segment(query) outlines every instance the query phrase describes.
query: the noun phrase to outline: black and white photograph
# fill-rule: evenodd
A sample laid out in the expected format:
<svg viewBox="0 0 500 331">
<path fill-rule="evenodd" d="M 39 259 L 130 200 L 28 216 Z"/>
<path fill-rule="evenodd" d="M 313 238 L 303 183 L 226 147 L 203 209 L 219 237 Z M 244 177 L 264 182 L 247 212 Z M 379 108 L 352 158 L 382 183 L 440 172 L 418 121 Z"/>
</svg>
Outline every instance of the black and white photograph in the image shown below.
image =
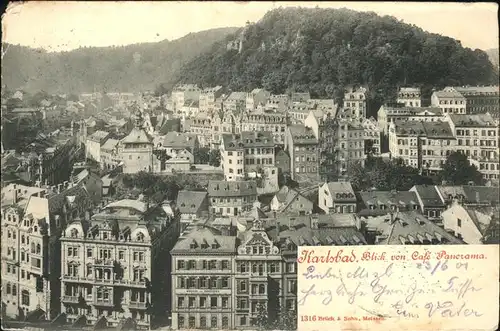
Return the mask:
<svg viewBox="0 0 500 331">
<path fill-rule="evenodd" d="M 449 330 L 460 322 L 465 331 L 484 326 L 473 318 L 498 324 L 498 272 L 480 280 L 467 265 L 497 268 L 500 235 L 499 136 L 500 113 L 498 4 L 493 3 L 351 2 L 83 1 L 30 1 L 9 3 L 2 16 L 1 87 L 1 329 L 41 331 L 50 330 L 282 330 L 392 330 L 379 319 L 406 319 L 404 330 Z M 410 307 L 407 295 L 394 289 L 400 278 L 380 279 L 391 274 L 408 280 L 416 263 L 442 285 L 409 285 L 414 294 L 427 290 L 458 293 L 452 300 L 435 294 L 438 301 L 423 301 L 423 293 Z M 352 278 L 371 285 L 365 291 L 378 291 L 372 307 L 362 306 L 365 315 L 337 315 L 341 305 L 352 305 L 373 295 L 353 288 Z M 481 297 L 496 311 L 496 317 L 474 303 Z M 331 280 L 343 284 L 320 291 Z M 487 282 L 497 287 L 481 293 Z M 418 324 L 429 317 L 438 324 Z"/>
</svg>

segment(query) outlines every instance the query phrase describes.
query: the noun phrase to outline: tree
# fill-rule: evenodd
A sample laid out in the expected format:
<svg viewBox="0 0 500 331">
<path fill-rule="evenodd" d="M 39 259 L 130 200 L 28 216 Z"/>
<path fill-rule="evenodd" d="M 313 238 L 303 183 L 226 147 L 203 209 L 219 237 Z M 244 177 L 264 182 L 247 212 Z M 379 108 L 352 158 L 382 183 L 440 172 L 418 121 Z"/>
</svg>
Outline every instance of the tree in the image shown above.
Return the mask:
<svg viewBox="0 0 500 331">
<path fill-rule="evenodd" d="M 460 152 L 453 152 L 448 156 L 441 172 L 441 178 L 451 185 L 465 185 L 472 182 L 478 185 L 483 184 L 483 179 L 482 175 L 478 170 L 476 166 L 471 164 L 468 159 L 466 155 Z"/>
<path fill-rule="evenodd" d="M 500 242 L 500 218 L 496 215 L 492 215 L 490 223 L 486 229 L 483 236 L 482 240 L 483 244 L 499 244 Z"/>
<path fill-rule="evenodd" d="M 281 330 L 286 330 L 290 331 L 293 330 L 297 330 L 297 314 L 295 310 L 291 309 L 285 309 L 285 307 L 280 307 L 282 308 L 280 312 L 279 316 L 277 320 L 274 324 L 274 328 Z"/>
<path fill-rule="evenodd" d="M 267 329 L 270 327 L 269 322 L 268 312 L 265 304 L 259 304 L 257 308 L 257 315 L 255 319 L 255 326 L 259 327 L 259 329 L 264 330 L 262 329 Z"/>
<path fill-rule="evenodd" d="M 194 157 L 195 163 L 200 164 L 209 164 L 210 160 L 210 153 L 209 149 L 199 148 L 194 152 Z"/>
<path fill-rule="evenodd" d="M 219 167 L 221 163 L 221 154 L 219 149 L 212 149 L 209 154 L 209 165 L 216 167 Z"/>
</svg>

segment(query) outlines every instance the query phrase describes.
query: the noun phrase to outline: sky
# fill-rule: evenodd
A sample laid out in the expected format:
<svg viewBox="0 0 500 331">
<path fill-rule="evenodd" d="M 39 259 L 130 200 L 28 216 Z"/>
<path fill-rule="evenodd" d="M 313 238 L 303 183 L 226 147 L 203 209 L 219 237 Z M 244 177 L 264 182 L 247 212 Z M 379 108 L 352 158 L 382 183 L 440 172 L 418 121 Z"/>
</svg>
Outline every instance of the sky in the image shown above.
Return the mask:
<svg viewBox="0 0 500 331">
<path fill-rule="evenodd" d="M 243 27 L 247 21 L 256 22 L 273 8 L 294 6 L 313 7 L 347 8 L 359 11 L 373 11 L 381 15 L 391 15 L 407 23 L 416 25 L 427 31 L 444 35 L 460 40 L 463 46 L 483 49 L 498 48 L 498 23 L 497 14 L 498 6 L 494 3 L 436 3 L 408 2 L 236 2 L 185 2 L 179 1 L 157 2 L 73 2 L 30 1 L 22 3 L 10 4 L 2 19 L 2 41 L 52 51 L 66 51 L 85 46 L 118 46 L 143 42 L 154 42 L 166 39 L 174 40 L 190 33 L 221 27 Z"/>
</svg>

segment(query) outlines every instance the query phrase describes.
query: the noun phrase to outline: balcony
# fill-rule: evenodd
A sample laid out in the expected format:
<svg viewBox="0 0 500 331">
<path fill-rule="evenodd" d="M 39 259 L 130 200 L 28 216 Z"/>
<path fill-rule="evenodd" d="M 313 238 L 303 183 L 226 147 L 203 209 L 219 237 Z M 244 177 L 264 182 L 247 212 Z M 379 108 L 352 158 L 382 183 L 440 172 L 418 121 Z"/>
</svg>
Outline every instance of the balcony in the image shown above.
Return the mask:
<svg viewBox="0 0 500 331">
<path fill-rule="evenodd" d="M 130 301 L 128 305 L 130 309 L 146 309 L 147 307 L 147 303 L 145 302 Z"/>
<path fill-rule="evenodd" d="M 93 300 L 94 305 L 99 306 L 112 307 L 114 305 L 112 300 L 110 299 L 97 299 L 97 298 Z"/>
<path fill-rule="evenodd" d="M 61 301 L 67 303 L 78 303 L 80 300 L 79 296 L 63 296 Z"/>
<path fill-rule="evenodd" d="M 112 284 L 114 283 L 113 279 L 96 278 L 92 281 L 96 284 Z"/>
<path fill-rule="evenodd" d="M 94 281 L 94 279 L 90 279 L 83 277 L 71 275 L 62 275 L 61 278 L 63 280 L 69 282 L 89 283 L 93 283 Z"/>
<path fill-rule="evenodd" d="M 114 266 L 114 261 L 109 259 L 95 259 L 93 263 L 94 266 Z"/>
</svg>

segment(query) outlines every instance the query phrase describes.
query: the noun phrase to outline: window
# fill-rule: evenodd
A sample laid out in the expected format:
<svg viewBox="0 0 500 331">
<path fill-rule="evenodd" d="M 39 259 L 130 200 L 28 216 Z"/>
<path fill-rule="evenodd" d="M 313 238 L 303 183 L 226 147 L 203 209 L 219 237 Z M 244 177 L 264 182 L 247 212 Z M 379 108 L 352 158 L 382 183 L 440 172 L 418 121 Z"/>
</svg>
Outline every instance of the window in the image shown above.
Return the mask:
<svg viewBox="0 0 500 331">
<path fill-rule="evenodd" d="M 241 281 L 240 282 L 240 291 L 242 292 L 246 292 L 247 290 L 246 282 L 243 280 Z"/>
<path fill-rule="evenodd" d="M 247 320 L 246 316 L 241 316 L 240 319 L 240 324 L 241 326 L 245 326 L 247 324 Z"/>
<path fill-rule="evenodd" d="M 182 315 L 178 317 L 178 327 L 180 328 L 184 328 L 185 321 L 184 316 L 183 317 Z"/>
<path fill-rule="evenodd" d="M 217 326 L 217 318 L 216 316 L 212 316 L 211 319 L 211 328 L 216 328 Z"/>
<path fill-rule="evenodd" d="M 29 291 L 25 290 L 22 291 L 22 296 L 21 301 L 22 305 L 30 306 L 30 298 Z"/>
<path fill-rule="evenodd" d="M 126 253 L 123 251 L 119 251 L 119 255 L 118 253 L 119 257 L 119 260 L 124 260 L 125 258 L 124 254 Z"/>
<path fill-rule="evenodd" d="M 223 329 L 227 329 L 228 325 L 228 317 L 224 316 L 223 318 L 222 316 L 222 327 Z"/>
<path fill-rule="evenodd" d="M 200 317 L 200 327 L 202 328 L 206 328 L 207 326 L 207 321 L 205 316 L 201 316 L 203 317 Z"/>
<path fill-rule="evenodd" d="M 88 248 L 87 251 L 87 257 L 92 257 L 93 255 L 93 253 L 92 248 Z"/>
<path fill-rule="evenodd" d="M 457 226 L 460 227 L 461 227 L 462 223 L 461 219 L 457 219 Z"/>
<path fill-rule="evenodd" d="M 206 307 L 207 303 L 207 297 L 200 297 L 200 307 Z"/>
<path fill-rule="evenodd" d="M 214 308 L 218 306 L 217 297 L 211 297 L 211 308 Z"/>
<path fill-rule="evenodd" d="M 222 297 L 222 307 L 224 308 L 228 308 L 229 298 L 227 297 Z"/>
<path fill-rule="evenodd" d="M 189 297 L 188 301 L 189 305 L 189 308 L 191 308 L 195 307 L 195 303 L 196 299 L 195 297 Z"/>
</svg>

